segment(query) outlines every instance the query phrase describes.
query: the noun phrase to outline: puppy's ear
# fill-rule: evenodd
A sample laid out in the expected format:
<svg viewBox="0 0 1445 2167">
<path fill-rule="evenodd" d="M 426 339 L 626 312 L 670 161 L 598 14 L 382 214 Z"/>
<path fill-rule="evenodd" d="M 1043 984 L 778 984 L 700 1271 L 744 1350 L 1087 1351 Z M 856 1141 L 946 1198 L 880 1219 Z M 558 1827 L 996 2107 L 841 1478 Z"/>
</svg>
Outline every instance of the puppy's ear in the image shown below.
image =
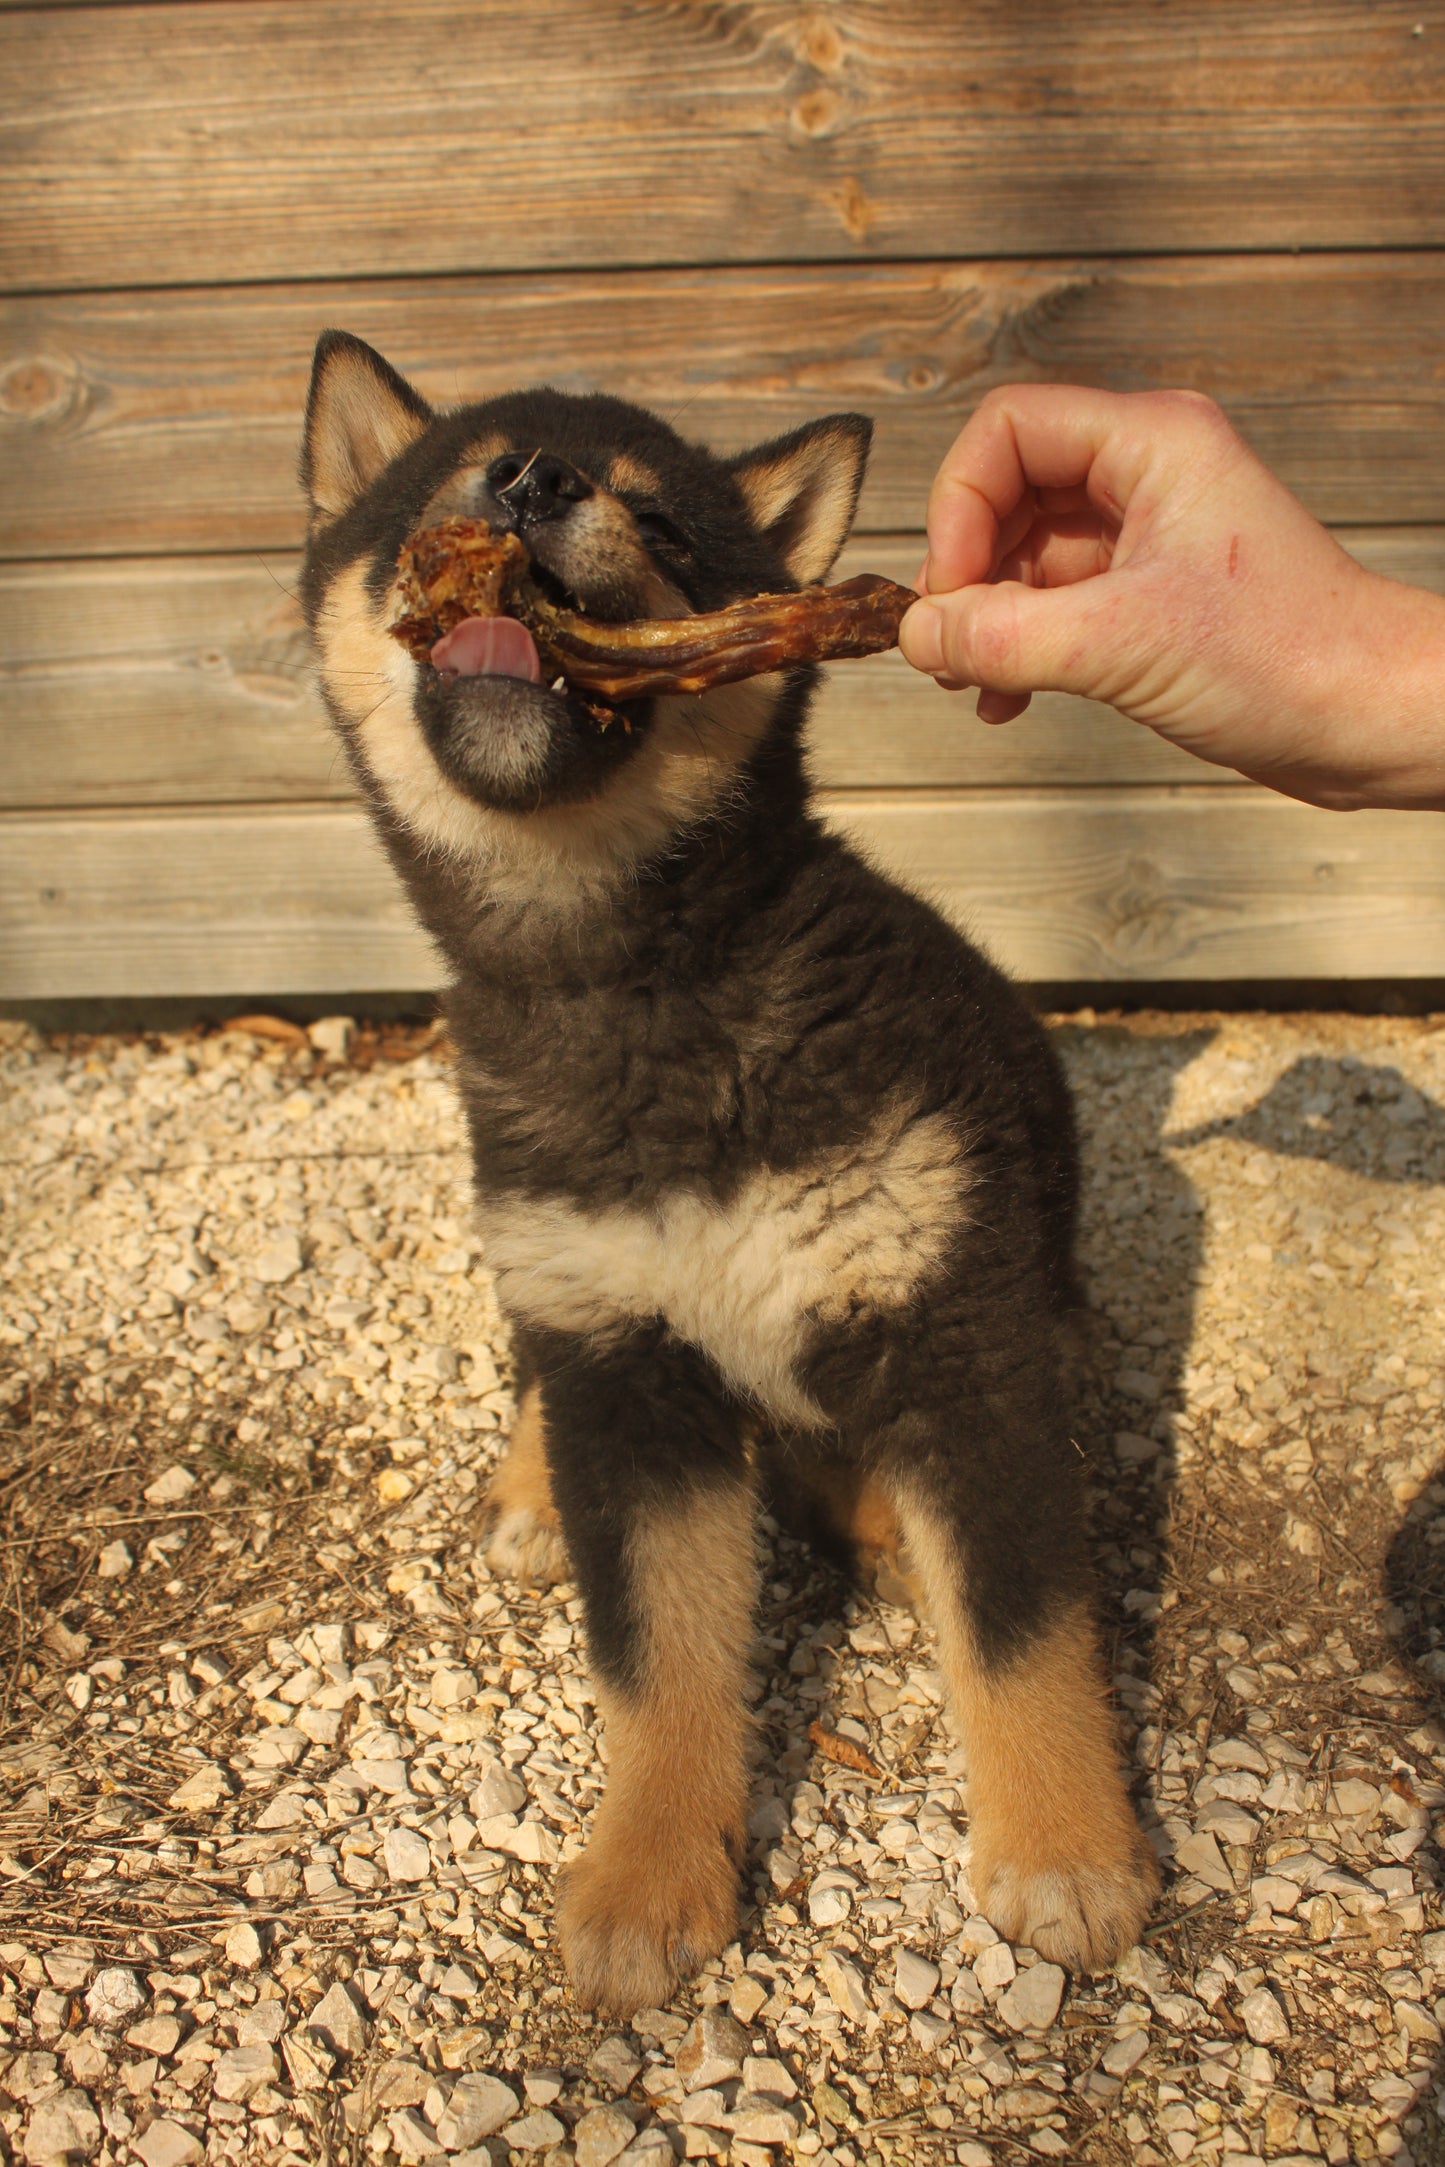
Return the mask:
<svg viewBox="0 0 1445 2167">
<path fill-rule="evenodd" d="M 313 525 L 337 518 L 354 503 L 383 469 L 420 434 L 431 418 L 431 409 L 421 397 L 373 348 L 346 332 L 330 329 L 322 332 L 316 348 L 306 410 L 301 477 L 312 508 Z"/>
<path fill-rule="evenodd" d="M 730 467 L 756 525 L 800 583 L 821 581 L 833 563 L 851 526 L 866 465 L 873 424 L 867 416 L 847 412 L 827 417 L 737 456 Z"/>
</svg>

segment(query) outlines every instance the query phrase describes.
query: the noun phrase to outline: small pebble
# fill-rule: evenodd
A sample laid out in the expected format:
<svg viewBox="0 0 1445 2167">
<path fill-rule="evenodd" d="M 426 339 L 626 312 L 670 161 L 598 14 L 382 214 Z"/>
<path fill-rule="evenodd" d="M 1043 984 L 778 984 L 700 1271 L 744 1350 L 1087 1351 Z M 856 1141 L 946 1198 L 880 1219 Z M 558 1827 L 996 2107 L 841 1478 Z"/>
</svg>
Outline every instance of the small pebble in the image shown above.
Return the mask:
<svg viewBox="0 0 1445 2167">
<path fill-rule="evenodd" d="M 1239 2013 L 1250 2039 L 1258 2046 L 1267 2047 L 1286 2042 L 1290 2035 L 1288 2020 L 1276 1997 L 1266 1987 L 1259 1987 L 1245 1997 L 1240 2005 Z"/>
<path fill-rule="evenodd" d="M 526 2153 L 544 2151 L 561 2142 L 567 2134 L 565 2125 L 554 2115 L 544 2110 L 538 2110 L 506 2125 L 502 2132 L 503 2141 L 514 2150 Z"/>
<path fill-rule="evenodd" d="M 729 1997 L 729 2006 L 732 2014 L 743 2027 L 751 2025 L 769 1997 L 767 1988 L 751 1975 L 744 1973 L 734 1984 Z"/>
<path fill-rule="evenodd" d="M 164 2058 L 174 2053 L 183 2033 L 181 2021 L 173 2015 L 161 2015 L 147 2018 L 129 2028 L 125 2035 L 128 2044 L 139 2049 L 144 2053 Z"/>
<path fill-rule="evenodd" d="M 818 1960 L 817 1969 L 819 1981 L 841 2014 L 856 2021 L 868 2013 L 869 2005 L 863 1978 L 857 1966 L 835 1950 L 826 1950 Z"/>
<path fill-rule="evenodd" d="M 382 1849 L 387 1872 L 393 1882 L 419 1882 L 427 1879 L 432 1871 L 431 1853 L 426 1839 L 413 1830 L 401 1826 L 388 1832 Z"/>
<path fill-rule="evenodd" d="M 895 1959 L 894 1993 L 908 2010 L 919 2010 L 927 2004 L 938 1990 L 941 1974 L 938 1966 L 909 1949 L 900 1948 Z"/>
<path fill-rule="evenodd" d="M 213 2066 L 212 2087 L 216 2097 L 228 2101 L 244 2102 L 263 2086 L 274 2082 L 281 2074 L 280 2063 L 271 2048 L 263 2044 L 236 2047 L 222 2054 Z"/>
<path fill-rule="evenodd" d="M 267 1285 L 280 1285 L 295 1277 L 305 1266 L 299 1239 L 292 1233 L 275 1237 L 259 1251 L 252 1263 L 252 1276 Z"/>
<path fill-rule="evenodd" d="M 75 2159 L 88 2160 L 99 2150 L 103 2130 L 89 2094 L 80 2088 L 65 2089 L 36 2108 L 26 2129 L 24 2157 L 29 2167 L 55 2167 L 55 2162 Z"/>
<path fill-rule="evenodd" d="M 227 1962 L 244 1972 L 255 1970 L 264 1960 L 265 1948 L 258 1929 L 248 1921 L 242 1921 L 229 1930 L 224 1945 Z"/>
<path fill-rule="evenodd" d="M 598 2084 L 616 2096 L 628 2092 L 642 2065 L 641 2057 L 636 2055 L 620 2035 L 611 2035 L 590 2057 L 586 2066 Z"/>
<path fill-rule="evenodd" d="M 516 2117 L 520 2104 L 517 2094 L 510 2085 L 484 2071 L 463 2076 L 452 2089 L 436 2126 L 437 2139 L 448 2150 L 463 2151 L 493 2135 Z"/>
<path fill-rule="evenodd" d="M 1017 1975 L 1009 1987 L 999 1996 L 997 2012 L 1014 2031 L 1047 2030 L 1058 2014 L 1066 1983 L 1066 1975 L 1059 1966 L 1045 1962 L 1039 1962 Z"/>
<path fill-rule="evenodd" d="M 1016 1975 L 1017 1966 L 1009 1945 L 1000 1940 L 980 1951 L 973 1964 L 973 1973 L 980 1986 L 990 1995 L 1000 1992 L 1012 1982 Z"/>
<path fill-rule="evenodd" d="M 86 1996 L 85 2006 L 92 2023 L 103 2029 L 117 2029 L 136 2018 L 147 2007 L 148 1995 L 132 1971 L 123 1967 L 107 1967 L 98 1972 Z"/>
<path fill-rule="evenodd" d="M 205 2157 L 205 2148 L 201 2141 L 181 2123 L 168 2117 L 161 2117 L 151 2122 L 144 2132 L 130 2140 L 133 2148 L 146 2167 L 191 2167 Z"/>
<path fill-rule="evenodd" d="M 307 2029 L 335 2052 L 345 2055 L 356 2055 L 364 2049 L 368 2035 L 367 2018 L 346 1985 L 336 1980 L 312 2010 L 307 2021 Z"/>
<path fill-rule="evenodd" d="M 607 2167 L 633 2140 L 636 2131 L 632 2119 L 617 2106 L 603 2105 L 590 2110 L 579 2119 L 573 2131 L 577 2167 Z"/>
</svg>

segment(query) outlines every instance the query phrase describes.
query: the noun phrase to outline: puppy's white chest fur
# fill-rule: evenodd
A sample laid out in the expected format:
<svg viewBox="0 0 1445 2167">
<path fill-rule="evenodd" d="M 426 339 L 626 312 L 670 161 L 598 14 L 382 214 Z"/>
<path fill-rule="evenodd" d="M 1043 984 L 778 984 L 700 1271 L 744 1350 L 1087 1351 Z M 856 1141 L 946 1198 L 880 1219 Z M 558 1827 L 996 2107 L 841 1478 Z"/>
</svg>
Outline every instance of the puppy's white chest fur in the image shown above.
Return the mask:
<svg viewBox="0 0 1445 2167">
<path fill-rule="evenodd" d="M 797 1366 L 813 1329 L 866 1311 L 900 1307 L 941 1260 L 963 1214 L 968 1170 L 956 1135 L 942 1116 L 890 1112 L 861 1143 L 831 1151 L 803 1169 L 756 1171 L 725 1207 L 687 1189 L 674 1190 L 649 1210 L 615 1206 L 591 1213 L 560 1199 L 481 1198 L 480 1226 L 501 1300 L 514 1315 L 551 1329 L 605 1336 L 637 1320 L 659 1318 L 706 1354 L 729 1383 L 779 1421 L 816 1428 L 825 1418 L 797 1381 Z"/>
</svg>

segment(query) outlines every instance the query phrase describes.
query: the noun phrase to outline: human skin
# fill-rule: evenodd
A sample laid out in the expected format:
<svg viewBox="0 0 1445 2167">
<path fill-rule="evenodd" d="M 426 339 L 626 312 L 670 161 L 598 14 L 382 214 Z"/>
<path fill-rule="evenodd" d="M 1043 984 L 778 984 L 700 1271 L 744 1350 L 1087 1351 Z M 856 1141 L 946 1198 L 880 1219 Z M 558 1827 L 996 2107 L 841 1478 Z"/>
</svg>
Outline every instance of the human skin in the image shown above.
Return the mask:
<svg viewBox="0 0 1445 2167">
<path fill-rule="evenodd" d="M 979 686 L 978 715 L 990 724 L 1014 720 L 1035 690 L 1064 690 L 1105 702 L 1198 757 L 1319 807 L 1445 808 L 1445 599 L 1361 568 L 1244 443 L 1213 401 L 1192 392 L 1114 394 L 1073 386 L 1006 386 L 986 396 L 944 459 L 930 492 L 921 600 L 904 616 L 899 643 L 909 662 L 951 690 Z"/>
</svg>

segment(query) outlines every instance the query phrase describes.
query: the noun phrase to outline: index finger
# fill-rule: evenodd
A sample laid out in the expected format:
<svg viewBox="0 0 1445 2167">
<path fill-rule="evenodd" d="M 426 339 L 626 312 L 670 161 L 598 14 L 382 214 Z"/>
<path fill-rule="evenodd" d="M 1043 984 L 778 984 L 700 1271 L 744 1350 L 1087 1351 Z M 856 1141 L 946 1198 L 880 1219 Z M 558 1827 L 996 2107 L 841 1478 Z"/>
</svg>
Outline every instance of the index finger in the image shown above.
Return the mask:
<svg viewBox="0 0 1445 2167">
<path fill-rule="evenodd" d="M 1031 491 L 1087 488 L 1090 499 L 1107 516 L 1118 518 L 1139 471 L 1140 456 L 1117 456 L 1137 432 L 1127 426 L 1137 396 L 1062 385 L 1015 385 L 990 393 L 978 407 L 943 460 L 931 488 L 927 513 L 929 588 L 934 594 L 989 579 L 1004 523 Z"/>
</svg>

